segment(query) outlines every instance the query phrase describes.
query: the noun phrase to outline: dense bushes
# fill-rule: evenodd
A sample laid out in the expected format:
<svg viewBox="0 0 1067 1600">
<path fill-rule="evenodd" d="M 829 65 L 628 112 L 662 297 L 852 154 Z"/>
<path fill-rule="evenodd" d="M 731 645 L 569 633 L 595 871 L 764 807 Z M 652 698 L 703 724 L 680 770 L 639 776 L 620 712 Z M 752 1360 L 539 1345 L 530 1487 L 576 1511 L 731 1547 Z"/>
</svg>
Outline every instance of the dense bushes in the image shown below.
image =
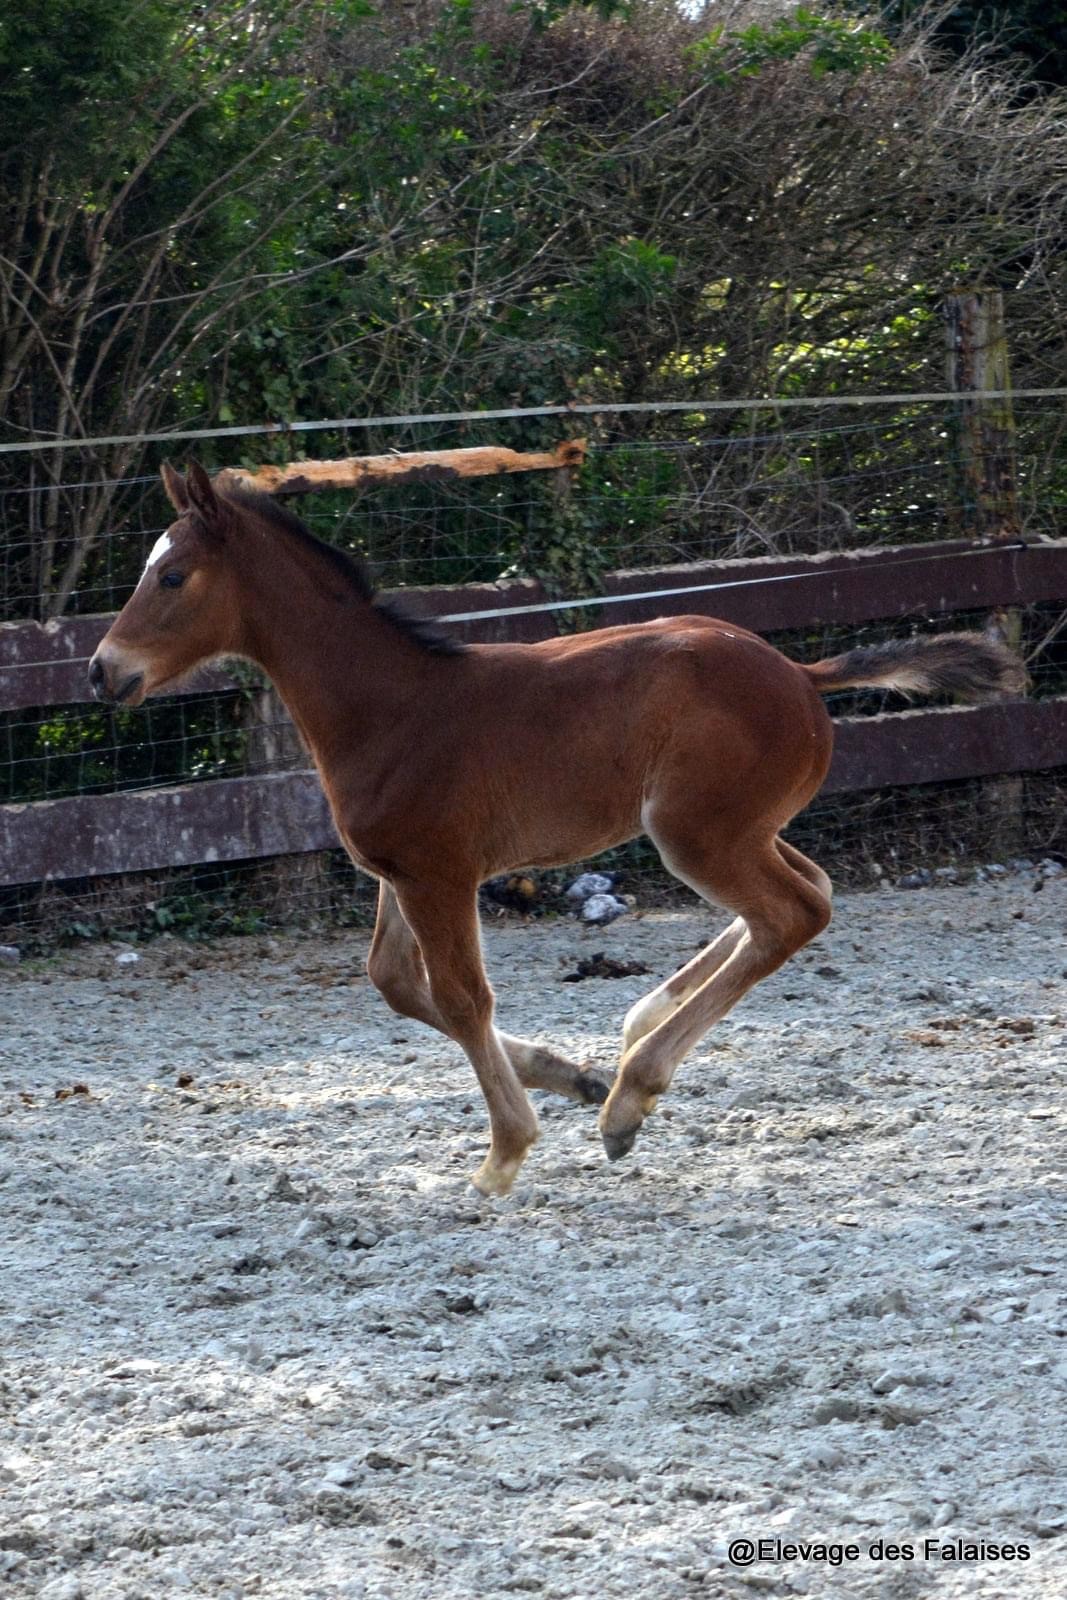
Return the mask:
<svg viewBox="0 0 1067 1600">
<path fill-rule="evenodd" d="M 67 440 L 190 426 L 593 400 L 782 395 L 941 387 L 940 295 L 960 280 L 1008 286 L 1016 383 L 1064 381 L 1062 229 L 1066 134 L 1058 100 L 1021 102 L 1013 75 L 973 53 L 956 62 L 932 53 L 926 25 L 906 24 L 890 41 L 878 21 L 754 3 L 700 15 L 664 0 L 592 7 L 461 0 L 177 4 L 175 0 L 71 0 L 35 8 L 32 29 L 12 0 L 1 0 L 3 152 L 0 393 L 10 437 Z M 100 593 L 104 533 L 146 513 L 123 480 L 155 459 L 135 442 L 1 459 L 0 505 L 7 615 L 53 615 Z M 531 538 L 521 516 L 502 519 L 501 558 L 550 572 L 581 568 L 601 532 L 574 524 Z M 741 439 L 754 428 L 743 412 L 702 419 L 603 418 L 604 442 L 693 434 Z M 513 424 L 491 430 L 503 442 L 537 443 L 549 425 Z M 413 430 L 359 443 L 388 449 L 423 440 Z M 218 442 L 208 460 L 232 459 L 237 446 Z M 602 477 L 603 530 L 615 514 Z M 317 454 L 344 442 L 315 438 Z"/>
</svg>

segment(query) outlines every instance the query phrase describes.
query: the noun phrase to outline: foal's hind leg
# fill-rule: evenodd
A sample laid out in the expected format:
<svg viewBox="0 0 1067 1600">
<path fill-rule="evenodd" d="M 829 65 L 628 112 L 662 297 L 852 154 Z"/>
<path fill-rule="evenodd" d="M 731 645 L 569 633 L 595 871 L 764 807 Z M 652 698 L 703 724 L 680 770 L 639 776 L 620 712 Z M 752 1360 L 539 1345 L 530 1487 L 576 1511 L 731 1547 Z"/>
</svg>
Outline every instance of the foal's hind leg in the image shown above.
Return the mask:
<svg viewBox="0 0 1067 1600">
<path fill-rule="evenodd" d="M 611 1159 L 628 1153 L 644 1119 L 668 1086 L 680 1060 L 715 1022 L 719 1021 L 753 985 L 769 974 L 826 927 L 830 919 L 830 900 L 823 872 L 790 846 L 782 849 L 778 840 L 764 842 L 749 860 L 736 848 L 729 862 L 700 864 L 665 851 L 673 870 L 712 899 L 739 911 L 740 934 L 735 923 L 689 969 L 705 961 L 712 969 L 696 989 L 689 988 L 682 1001 L 627 1049 L 614 1088 L 600 1116 L 601 1133 Z"/>
<path fill-rule="evenodd" d="M 712 943 L 649 994 L 637 1002 L 628 1013 L 623 1023 L 623 1051 L 624 1055 L 643 1037 L 667 1018 L 705 983 L 734 952 L 746 931 L 746 922 L 740 917 L 734 920 Z M 832 896 L 831 881 L 825 872 L 796 848 L 779 838 L 774 843 L 785 860 L 830 900 Z M 699 893 L 705 893 L 695 882 L 690 885 Z"/>
<path fill-rule="evenodd" d="M 829 903 L 833 897 L 833 889 L 831 880 L 824 870 L 802 852 L 779 836 L 774 842 L 778 851 L 787 864 L 792 867 L 826 898 Z"/>
<path fill-rule="evenodd" d="M 713 942 L 630 1009 L 623 1022 L 623 1051 L 624 1055 L 643 1037 L 655 1028 L 683 1004 L 733 953 L 746 931 L 746 924 L 742 918 L 736 918 Z"/>
<path fill-rule="evenodd" d="M 432 997 L 423 959 L 417 941 L 401 912 L 393 889 L 384 882 L 380 883 L 378 915 L 368 966 L 369 977 L 394 1011 L 422 1022 L 454 1038 Z M 538 1044 L 503 1033 L 497 1035 L 522 1085 L 552 1091 L 586 1104 L 603 1104 L 607 1097 L 612 1077 L 596 1069 L 584 1069 Z"/>
</svg>

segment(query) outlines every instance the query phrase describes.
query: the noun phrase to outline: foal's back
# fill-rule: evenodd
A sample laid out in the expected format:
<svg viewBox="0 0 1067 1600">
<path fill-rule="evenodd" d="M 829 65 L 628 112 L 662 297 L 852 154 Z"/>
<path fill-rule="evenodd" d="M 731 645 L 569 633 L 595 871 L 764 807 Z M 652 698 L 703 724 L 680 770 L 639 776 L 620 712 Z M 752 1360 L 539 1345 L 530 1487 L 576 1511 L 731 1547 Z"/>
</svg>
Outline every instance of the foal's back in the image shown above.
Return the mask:
<svg viewBox="0 0 1067 1600">
<path fill-rule="evenodd" d="M 829 759 L 832 728 L 820 698 L 801 669 L 753 634 L 704 617 L 681 617 L 521 645 L 480 645 L 441 665 L 442 702 L 427 697 L 424 731 L 416 737 L 418 761 L 434 770 L 433 796 L 424 788 L 425 826 L 433 832 L 459 810 L 478 841 L 486 874 L 524 863 L 563 864 L 642 833 L 649 805 L 691 806 L 720 815 L 724 827 L 766 814 L 772 832 L 805 803 L 820 785 Z"/>
</svg>

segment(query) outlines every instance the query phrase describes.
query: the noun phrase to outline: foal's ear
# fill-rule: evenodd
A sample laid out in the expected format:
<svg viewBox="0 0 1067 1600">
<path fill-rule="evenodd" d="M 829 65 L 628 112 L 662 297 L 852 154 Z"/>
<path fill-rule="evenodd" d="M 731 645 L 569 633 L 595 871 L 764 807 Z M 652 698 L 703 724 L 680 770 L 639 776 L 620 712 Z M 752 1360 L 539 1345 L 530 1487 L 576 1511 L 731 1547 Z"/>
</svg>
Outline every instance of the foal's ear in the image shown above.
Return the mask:
<svg viewBox="0 0 1067 1600">
<path fill-rule="evenodd" d="M 195 511 L 209 532 L 222 534 L 224 515 L 223 507 L 216 494 L 210 478 L 201 465 L 194 461 L 189 463 L 186 479 L 186 488 L 191 509 Z"/>
<path fill-rule="evenodd" d="M 180 473 L 166 461 L 161 465 L 161 475 L 166 493 L 174 509 L 180 514 L 184 514 L 189 508 L 189 497 L 186 482 Z"/>
</svg>

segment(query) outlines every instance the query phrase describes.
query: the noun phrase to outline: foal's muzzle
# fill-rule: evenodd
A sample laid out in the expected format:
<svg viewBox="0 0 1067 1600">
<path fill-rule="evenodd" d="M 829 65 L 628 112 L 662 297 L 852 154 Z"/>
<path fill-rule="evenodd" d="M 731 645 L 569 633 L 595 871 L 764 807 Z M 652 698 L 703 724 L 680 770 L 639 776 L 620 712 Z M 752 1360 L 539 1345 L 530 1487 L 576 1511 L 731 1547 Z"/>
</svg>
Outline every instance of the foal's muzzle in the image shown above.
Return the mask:
<svg viewBox="0 0 1067 1600">
<path fill-rule="evenodd" d="M 91 661 L 88 672 L 89 683 L 95 699 L 109 704 L 118 705 L 129 699 L 137 690 L 143 681 L 143 672 L 123 673 L 120 666 L 117 679 L 110 671 L 98 653 Z"/>
</svg>

